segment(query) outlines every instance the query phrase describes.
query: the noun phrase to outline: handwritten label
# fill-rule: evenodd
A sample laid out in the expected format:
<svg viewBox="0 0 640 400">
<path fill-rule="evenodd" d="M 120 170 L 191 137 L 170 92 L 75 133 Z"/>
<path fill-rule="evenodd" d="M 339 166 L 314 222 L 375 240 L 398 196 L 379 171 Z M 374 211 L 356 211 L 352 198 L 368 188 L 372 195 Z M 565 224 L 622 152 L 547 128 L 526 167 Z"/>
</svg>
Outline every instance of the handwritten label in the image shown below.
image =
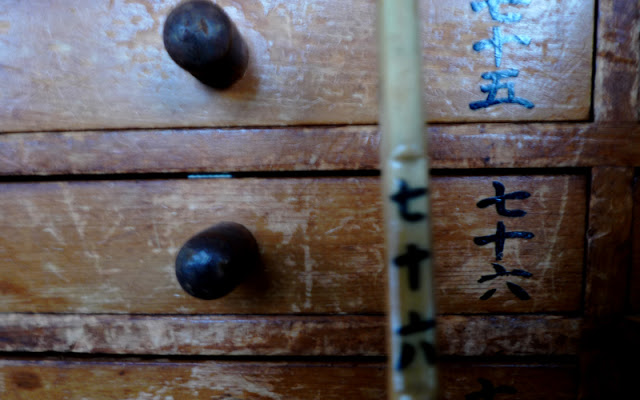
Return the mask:
<svg viewBox="0 0 640 400">
<path fill-rule="evenodd" d="M 412 222 L 417 222 L 425 219 L 426 215 L 422 213 L 413 213 L 409 211 L 409 201 L 412 199 L 424 196 L 427 192 L 427 188 L 410 188 L 405 180 L 401 180 L 399 191 L 391 196 L 391 200 L 398 205 L 400 215 L 405 221 Z"/>
<path fill-rule="evenodd" d="M 517 68 L 484 72 L 481 79 L 492 81 L 490 84 L 480 86 L 481 91 L 488 94 L 486 99 L 469 103 L 469 109 L 477 110 L 501 104 L 516 104 L 532 110 L 535 106 L 533 102 L 515 95 L 515 82 L 502 82 L 503 79 L 518 77 L 520 71 Z M 514 33 L 505 33 L 502 26 L 492 26 L 492 37 L 477 41 L 472 45 L 473 51 L 480 52 L 489 48 L 493 49 L 495 66 L 500 68 L 503 58 L 504 44 L 514 42 L 523 46 L 528 46 L 532 40 L 527 36 Z M 532 0 L 486 0 L 484 1 L 471 1 L 471 7 L 474 12 L 480 12 L 487 7 L 490 16 L 494 21 L 504 24 L 514 24 L 520 22 L 523 16 L 519 13 L 510 13 L 504 14 L 499 11 L 500 4 L 519 5 L 529 5 Z M 498 97 L 499 90 L 507 90 L 507 97 Z"/>
<path fill-rule="evenodd" d="M 483 209 L 492 205 L 496 205 L 496 211 L 499 215 L 514 218 L 520 218 L 526 216 L 526 211 L 518 209 L 510 210 L 506 208 L 506 200 L 524 200 L 530 197 L 530 193 L 523 191 L 516 191 L 511 193 L 505 194 L 505 186 L 500 182 L 494 180 L 493 185 L 495 192 L 495 196 L 483 199 L 476 203 L 476 207 Z M 491 243 L 495 243 L 495 253 L 496 261 L 502 260 L 505 243 L 507 239 L 523 239 L 528 240 L 535 237 L 534 233 L 523 231 L 507 231 L 503 221 L 498 221 L 495 234 L 476 237 L 473 240 L 476 245 L 483 246 Z M 524 278 L 530 278 L 534 275 L 524 269 L 513 269 L 509 271 L 502 264 L 492 263 L 495 273 L 481 276 L 477 283 L 483 283 L 488 281 L 492 281 L 497 278 L 510 276 Z M 525 289 L 513 282 L 507 281 L 506 285 L 513 295 L 521 300 L 528 300 L 531 298 Z M 480 298 L 480 300 L 488 300 L 496 293 L 497 289 L 493 288 L 486 291 Z"/>
<path fill-rule="evenodd" d="M 409 311 L 409 324 L 406 325 L 397 330 L 397 334 L 402 337 L 404 337 L 428 331 L 434 329 L 436 324 L 434 319 L 422 319 L 419 313 L 414 311 Z M 407 342 L 403 342 L 400 358 L 396 365 L 397 370 L 402 370 L 408 367 L 414 360 L 417 352 L 415 346 Z M 418 343 L 427 363 L 432 364 L 436 363 L 436 354 L 435 347 L 427 341 L 422 340 Z"/>
<path fill-rule="evenodd" d="M 405 370 L 413 365 L 420 353 L 428 364 L 433 364 L 436 360 L 435 346 L 424 338 L 424 333 L 435 329 L 435 319 L 422 317 L 419 311 L 411 310 L 403 318 L 403 325 L 394 329 L 394 334 L 400 338 L 400 349 L 399 358 L 394 361 L 396 371 Z M 392 255 L 392 264 L 397 268 L 406 268 L 410 292 L 420 296 L 421 286 L 421 271 L 425 265 L 425 261 L 431 258 L 431 249 L 423 248 L 418 244 L 409 242 L 405 246 L 398 249 L 398 254 Z M 396 182 L 397 189 L 390 197 L 391 202 L 395 205 L 395 209 L 401 220 L 414 227 L 416 223 L 427 221 L 428 215 L 424 212 L 418 212 L 412 208 L 412 203 L 428 195 L 427 187 L 411 187 L 407 181 L 399 178 Z M 416 335 L 418 339 L 406 340 Z"/>
</svg>

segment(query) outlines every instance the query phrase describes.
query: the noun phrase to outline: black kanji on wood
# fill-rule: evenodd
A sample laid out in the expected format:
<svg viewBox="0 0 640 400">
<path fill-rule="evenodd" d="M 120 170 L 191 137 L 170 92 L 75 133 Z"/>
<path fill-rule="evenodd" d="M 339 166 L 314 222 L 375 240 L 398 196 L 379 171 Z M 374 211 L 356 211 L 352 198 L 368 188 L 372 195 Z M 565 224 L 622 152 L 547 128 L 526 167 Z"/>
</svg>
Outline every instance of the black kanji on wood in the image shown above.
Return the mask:
<svg viewBox="0 0 640 400">
<path fill-rule="evenodd" d="M 494 180 L 493 185 L 495 190 L 496 196 L 481 200 L 477 203 L 477 207 L 481 208 L 485 208 L 495 204 L 497 213 L 500 215 L 508 217 L 523 217 L 527 212 L 523 210 L 506 210 L 506 200 L 521 200 L 529 198 L 531 194 L 524 191 L 518 191 L 506 194 L 504 185 L 500 182 Z"/>
<path fill-rule="evenodd" d="M 479 246 L 483 246 L 490 243 L 495 242 L 495 250 L 496 260 L 502 260 L 505 241 L 508 239 L 530 239 L 536 236 L 533 233 L 521 231 L 506 231 L 504 223 L 500 220 L 497 224 L 496 234 L 484 236 L 474 238 L 474 243 Z"/>
<path fill-rule="evenodd" d="M 419 312 L 409 311 L 409 324 L 403 326 L 397 330 L 397 334 L 403 337 L 428 331 L 435 328 L 436 323 L 434 319 L 421 319 Z M 408 367 L 415 359 L 417 351 L 413 345 L 403 341 L 402 345 L 400 357 L 395 367 L 399 370 L 402 370 Z M 433 344 L 423 340 L 420 340 L 419 344 L 428 364 L 433 364 L 436 362 L 436 352 Z"/>
<path fill-rule="evenodd" d="M 415 222 L 423 220 L 427 216 L 423 213 L 415 212 L 413 213 L 409 211 L 409 201 L 414 198 L 418 198 L 427 194 L 427 188 L 410 188 L 405 180 L 401 180 L 399 191 L 391 196 L 392 201 L 398 204 L 401 217 L 408 222 Z"/>
<path fill-rule="evenodd" d="M 420 263 L 430 257 L 430 252 L 427 250 L 419 248 L 414 244 L 408 244 L 406 253 L 396 257 L 393 260 L 394 265 L 398 267 L 407 267 L 409 275 L 409 286 L 412 291 L 418 290 L 420 286 L 420 276 L 419 272 L 420 268 Z"/>
</svg>

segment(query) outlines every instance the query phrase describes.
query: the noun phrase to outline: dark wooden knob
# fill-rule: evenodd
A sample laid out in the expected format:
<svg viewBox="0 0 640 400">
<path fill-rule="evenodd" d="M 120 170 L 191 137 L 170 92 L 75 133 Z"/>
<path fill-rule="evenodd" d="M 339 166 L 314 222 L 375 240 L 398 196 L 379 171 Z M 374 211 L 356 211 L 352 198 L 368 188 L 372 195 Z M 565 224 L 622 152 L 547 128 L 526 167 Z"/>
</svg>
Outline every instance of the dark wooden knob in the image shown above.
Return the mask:
<svg viewBox="0 0 640 400">
<path fill-rule="evenodd" d="M 240 35 L 235 25 L 224 11 L 217 5 L 207 0 L 192 0 L 180 4 L 170 13 L 165 22 L 163 33 L 164 45 L 168 53 L 175 62 L 202 82 L 214 88 L 223 89 L 230 86 L 244 75 L 248 64 L 248 49 L 246 43 Z"/>
<path fill-rule="evenodd" d="M 223 222 L 195 235 L 184 244 L 177 255 L 175 267 L 177 279 L 184 290 L 192 296 L 203 299 L 215 299 L 224 296 L 230 292 L 248 276 L 259 265 L 259 252 L 257 243 L 251 232 L 242 225 L 232 222 Z"/>
</svg>

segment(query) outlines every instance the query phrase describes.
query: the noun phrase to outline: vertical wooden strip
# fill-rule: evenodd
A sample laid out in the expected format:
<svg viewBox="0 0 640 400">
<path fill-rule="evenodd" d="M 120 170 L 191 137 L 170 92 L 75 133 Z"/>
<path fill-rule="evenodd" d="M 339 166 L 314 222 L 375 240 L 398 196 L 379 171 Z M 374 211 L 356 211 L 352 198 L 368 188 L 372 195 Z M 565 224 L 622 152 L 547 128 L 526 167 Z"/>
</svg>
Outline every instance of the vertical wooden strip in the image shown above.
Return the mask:
<svg viewBox="0 0 640 400">
<path fill-rule="evenodd" d="M 600 0 L 598 14 L 596 68 L 594 94 L 594 112 L 596 121 L 636 121 L 640 119 L 640 3 L 636 0 Z"/>
<path fill-rule="evenodd" d="M 629 300 L 630 312 L 635 313 L 640 313 L 640 171 L 636 171 L 636 176 L 634 180 L 633 221 L 632 236 L 632 265 L 629 294 Z"/>
<path fill-rule="evenodd" d="M 631 252 L 632 206 L 633 208 L 632 191 L 633 168 L 620 167 L 597 167 L 592 169 L 592 176 L 587 237 L 587 260 L 585 306 L 585 317 L 590 318 L 604 318 L 622 314 L 624 306 Z"/>
<path fill-rule="evenodd" d="M 437 383 L 435 360 L 435 303 L 434 299 L 429 179 L 429 166 L 424 135 L 424 124 L 422 98 L 422 55 L 420 39 L 417 1 L 404 1 L 378 0 L 381 127 L 382 136 L 381 161 L 383 187 L 388 278 L 388 304 L 390 348 L 389 369 L 389 398 L 398 400 L 435 399 Z"/>
<path fill-rule="evenodd" d="M 581 382 L 579 399 L 623 398 L 620 379 L 621 375 L 620 359 L 624 349 L 621 345 L 623 333 L 623 317 L 631 256 L 632 188 L 633 168 L 597 167 L 592 169 L 592 180 L 587 237 L 587 261 L 585 303 L 585 326 L 582 339 L 581 360 Z"/>
</svg>

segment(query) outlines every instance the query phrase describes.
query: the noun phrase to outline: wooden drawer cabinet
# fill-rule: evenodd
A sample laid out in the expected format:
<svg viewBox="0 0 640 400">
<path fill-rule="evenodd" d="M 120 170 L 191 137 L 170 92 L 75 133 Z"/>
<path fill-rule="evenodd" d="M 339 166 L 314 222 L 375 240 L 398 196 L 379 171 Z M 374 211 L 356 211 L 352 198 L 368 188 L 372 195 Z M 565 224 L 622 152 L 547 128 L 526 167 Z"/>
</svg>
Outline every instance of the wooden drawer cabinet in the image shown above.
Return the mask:
<svg viewBox="0 0 640 400">
<path fill-rule="evenodd" d="M 374 1 L 220 1 L 249 45 L 251 62 L 246 76 L 224 93 L 207 88 L 173 63 L 162 47 L 162 25 L 177 1 L 4 1 L 0 7 L 0 295 L 0 399 L 381 399 L 386 396 L 385 275 L 378 164 L 377 83 Z M 634 376 L 631 357 L 637 353 L 639 268 L 640 66 L 640 9 L 635 1 L 556 1 L 493 5 L 489 2 L 422 0 L 424 81 L 430 141 L 441 377 L 443 399 L 577 399 L 622 398 L 622 377 Z M 241 223 L 251 230 L 259 244 L 263 268 L 223 299 L 208 302 L 190 297 L 179 287 L 174 274 L 175 253 L 190 236 L 224 219 Z M 498 207 L 495 197 L 516 192 L 521 194 Z"/>
<path fill-rule="evenodd" d="M 15 183 L 4 184 L 0 197 L 8 215 L 24 216 L 3 220 L 0 241 L 4 250 L 3 262 L 18 267 L 20 274 L 3 273 L 3 292 L 6 297 L 1 309 L 5 312 L 183 314 L 360 314 L 383 313 L 385 309 L 379 179 L 375 177 L 352 178 L 221 179 Z M 447 314 L 501 312 L 577 312 L 580 307 L 583 275 L 584 229 L 586 200 L 585 175 L 433 177 L 435 251 L 440 255 L 436 267 L 440 311 Z M 253 231 L 262 251 L 264 269 L 231 294 L 215 302 L 199 301 L 184 293 L 175 280 L 174 263 L 178 249 L 190 236 L 217 221 L 233 219 Z M 477 284 L 480 277 L 495 272 L 491 262 L 515 263 L 533 275 L 513 279 L 527 284 L 532 301 L 520 301 L 507 290 L 499 290 L 491 301 L 477 301 L 492 284 Z M 492 181 L 508 187 L 528 191 L 530 199 L 511 202 L 529 210 L 524 218 L 500 217 L 492 207 L 482 210 L 475 204 L 496 194 Z M 477 238 L 493 235 L 506 222 L 506 231 L 531 231 L 532 240 L 503 239 L 501 261 L 497 261 L 498 244 L 476 245 Z M 446 218 L 456 214 L 463 218 Z"/>
</svg>

